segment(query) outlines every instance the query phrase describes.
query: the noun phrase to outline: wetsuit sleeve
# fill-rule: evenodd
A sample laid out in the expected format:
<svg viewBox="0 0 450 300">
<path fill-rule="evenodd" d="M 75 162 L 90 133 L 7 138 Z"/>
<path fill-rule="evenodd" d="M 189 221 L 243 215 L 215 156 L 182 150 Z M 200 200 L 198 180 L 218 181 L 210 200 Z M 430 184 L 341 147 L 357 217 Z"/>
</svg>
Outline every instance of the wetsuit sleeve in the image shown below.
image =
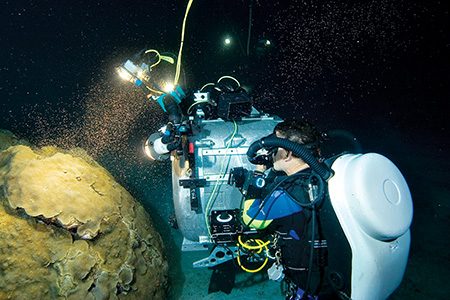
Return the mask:
<svg viewBox="0 0 450 300">
<path fill-rule="evenodd" d="M 258 230 L 262 230 L 268 227 L 272 221 L 273 220 L 264 220 L 264 218 L 258 218 L 258 214 L 254 212 L 258 210 L 258 208 L 261 203 L 261 199 L 247 199 L 244 203 L 243 213 L 242 216 L 244 224 L 251 228 L 253 228 Z"/>
<path fill-rule="evenodd" d="M 267 228 L 271 224 L 273 220 L 279 219 L 301 212 L 302 208 L 287 192 L 282 189 L 276 189 L 263 199 L 248 199 L 244 201 L 243 220 L 245 225 L 260 230 Z"/>
</svg>

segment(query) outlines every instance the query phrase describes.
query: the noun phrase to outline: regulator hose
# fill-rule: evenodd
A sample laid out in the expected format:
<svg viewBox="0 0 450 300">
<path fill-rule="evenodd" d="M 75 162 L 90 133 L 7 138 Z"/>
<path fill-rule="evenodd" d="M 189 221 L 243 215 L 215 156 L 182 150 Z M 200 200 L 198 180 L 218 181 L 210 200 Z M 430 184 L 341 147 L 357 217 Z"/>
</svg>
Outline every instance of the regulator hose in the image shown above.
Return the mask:
<svg viewBox="0 0 450 300">
<path fill-rule="evenodd" d="M 307 163 L 320 177 L 326 181 L 332 177 L 334 173 L 328 166 L 323 163 L 319 162 L 314 156 L 308 148 L 298 143 L 291 141 L 287 139 L 276 137 L 275 134 L 271 134 L 252 143 L 248 149 L 247 153 L 247 157 L 250 162 L 254 164 L 258 164 L 257 156 L 256 154 L 259 150 L 264 148 L 268 150 L 276 147 L 280 147 L 286 149 L 290 151 Z"/>
</svg>

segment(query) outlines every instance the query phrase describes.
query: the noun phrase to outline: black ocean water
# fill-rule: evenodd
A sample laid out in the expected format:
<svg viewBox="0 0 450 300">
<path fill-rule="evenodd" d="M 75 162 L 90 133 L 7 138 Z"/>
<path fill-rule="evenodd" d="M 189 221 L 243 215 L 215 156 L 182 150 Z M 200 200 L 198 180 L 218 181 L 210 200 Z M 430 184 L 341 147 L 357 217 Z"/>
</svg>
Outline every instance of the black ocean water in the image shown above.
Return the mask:
<svg viewBox="0 0 450 300">
<path fill-rule="evenodd" d="M 447 299 L 449 292 L 446 281 L 449 276 L 449 237 L 450 198 L 448 149 L 449 135 L 447 102 L 449 98 L 449 23 L 448 8 L 442 1 L 286 1 L 214 0 L 194 2 L 188 18 L 183 54 L 183 88 L 195 89 L 224 75 L 235 76 L 253 96 L 256 107 L 268 113 L 312 120 L 321 130 L 344 129 L 356 136 L 364 151 L 381 153 L 397 164 L 408 182 L 414 202 L 414 217 L 411 229 L 412 239 L 409 263 L 403 282 L 391 299 Z M 143 48 L 178 53 L 182 23 L 187 1 L 54 1 L 3 1 L 0 5 L 0 128 L 7 129 L 37 145 L 53 144 L 64 148 L 83 147 L 112 173 L 146 208 L 164 238 L 170 263 L 171 299 L 282 298 L 278 286 L 260 277 L 250 277 L 238 274 L 236 286 L 230 294 L 207 292 L 211 270 L 192 270 L 189 265 L 204 254 L 195 253 L 180 255 L 181 234 L 167 224 L 172 211 L 169 163 L 154 164 L 145 159 L 141 150 L 142 140 L 165 123 L 165 117 L 156 103 L 146 100 L 140 91 L 125 85 L 116 78 L 113 68 Z M 233 44 L 226 49 L 221 42 L 226 35 L 233 36 Z M 266 39 L 271 41 L 271 47 L 265 47 L 259 42 Z M 252 23 L 249 27 L 250 3 Z"/>
</svg>

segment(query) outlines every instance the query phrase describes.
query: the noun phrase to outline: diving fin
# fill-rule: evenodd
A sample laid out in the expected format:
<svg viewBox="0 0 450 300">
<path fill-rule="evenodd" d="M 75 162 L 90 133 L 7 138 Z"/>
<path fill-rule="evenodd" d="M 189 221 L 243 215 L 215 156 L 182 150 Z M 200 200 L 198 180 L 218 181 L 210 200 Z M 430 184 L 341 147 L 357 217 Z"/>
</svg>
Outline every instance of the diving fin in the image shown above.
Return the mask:
<svg viewBox="0 0 450 300">
<path fill-rule="evenodd" d="M 236 269 L 233 261 L 229 261 L 214 267 L 213 272 L 212 272 L 208 289 L 208 294 L 218 292 L 223 292 L 227 294 L 230 294 L 235 284 L 236 273 Z"/>
</svg>

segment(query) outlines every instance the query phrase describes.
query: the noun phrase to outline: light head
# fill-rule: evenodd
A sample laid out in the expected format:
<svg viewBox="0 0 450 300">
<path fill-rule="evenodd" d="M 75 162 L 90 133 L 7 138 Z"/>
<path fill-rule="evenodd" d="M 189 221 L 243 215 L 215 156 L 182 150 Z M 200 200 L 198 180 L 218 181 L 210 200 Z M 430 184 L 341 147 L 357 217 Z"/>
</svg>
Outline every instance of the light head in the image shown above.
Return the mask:
<svg viewBox="0 0 450 300">
<path fill-rule="evenodd" d="M 133 83 L 137 86 L 141 86 L 143 82 L 149 81 L 149 74 L 150 70 L 148 65 L 142 62 L 140 66 L 136 64 L 130 60 L 127 60 L 124 64 L 116 68 L 116 71 L 121 78 L 126 81 Z"/>
<path fill-rule="evenodd" d="M 153 161 L 162 161 L 167 160 L 170 156 L 170 151 L 167 147 L 167 144 L 162 143 L 162 137 L 159 131 L 155 133 L 151 134 L 145 142 L 143 148 L 144 152 L 149 159 Z"/>
</svg>

